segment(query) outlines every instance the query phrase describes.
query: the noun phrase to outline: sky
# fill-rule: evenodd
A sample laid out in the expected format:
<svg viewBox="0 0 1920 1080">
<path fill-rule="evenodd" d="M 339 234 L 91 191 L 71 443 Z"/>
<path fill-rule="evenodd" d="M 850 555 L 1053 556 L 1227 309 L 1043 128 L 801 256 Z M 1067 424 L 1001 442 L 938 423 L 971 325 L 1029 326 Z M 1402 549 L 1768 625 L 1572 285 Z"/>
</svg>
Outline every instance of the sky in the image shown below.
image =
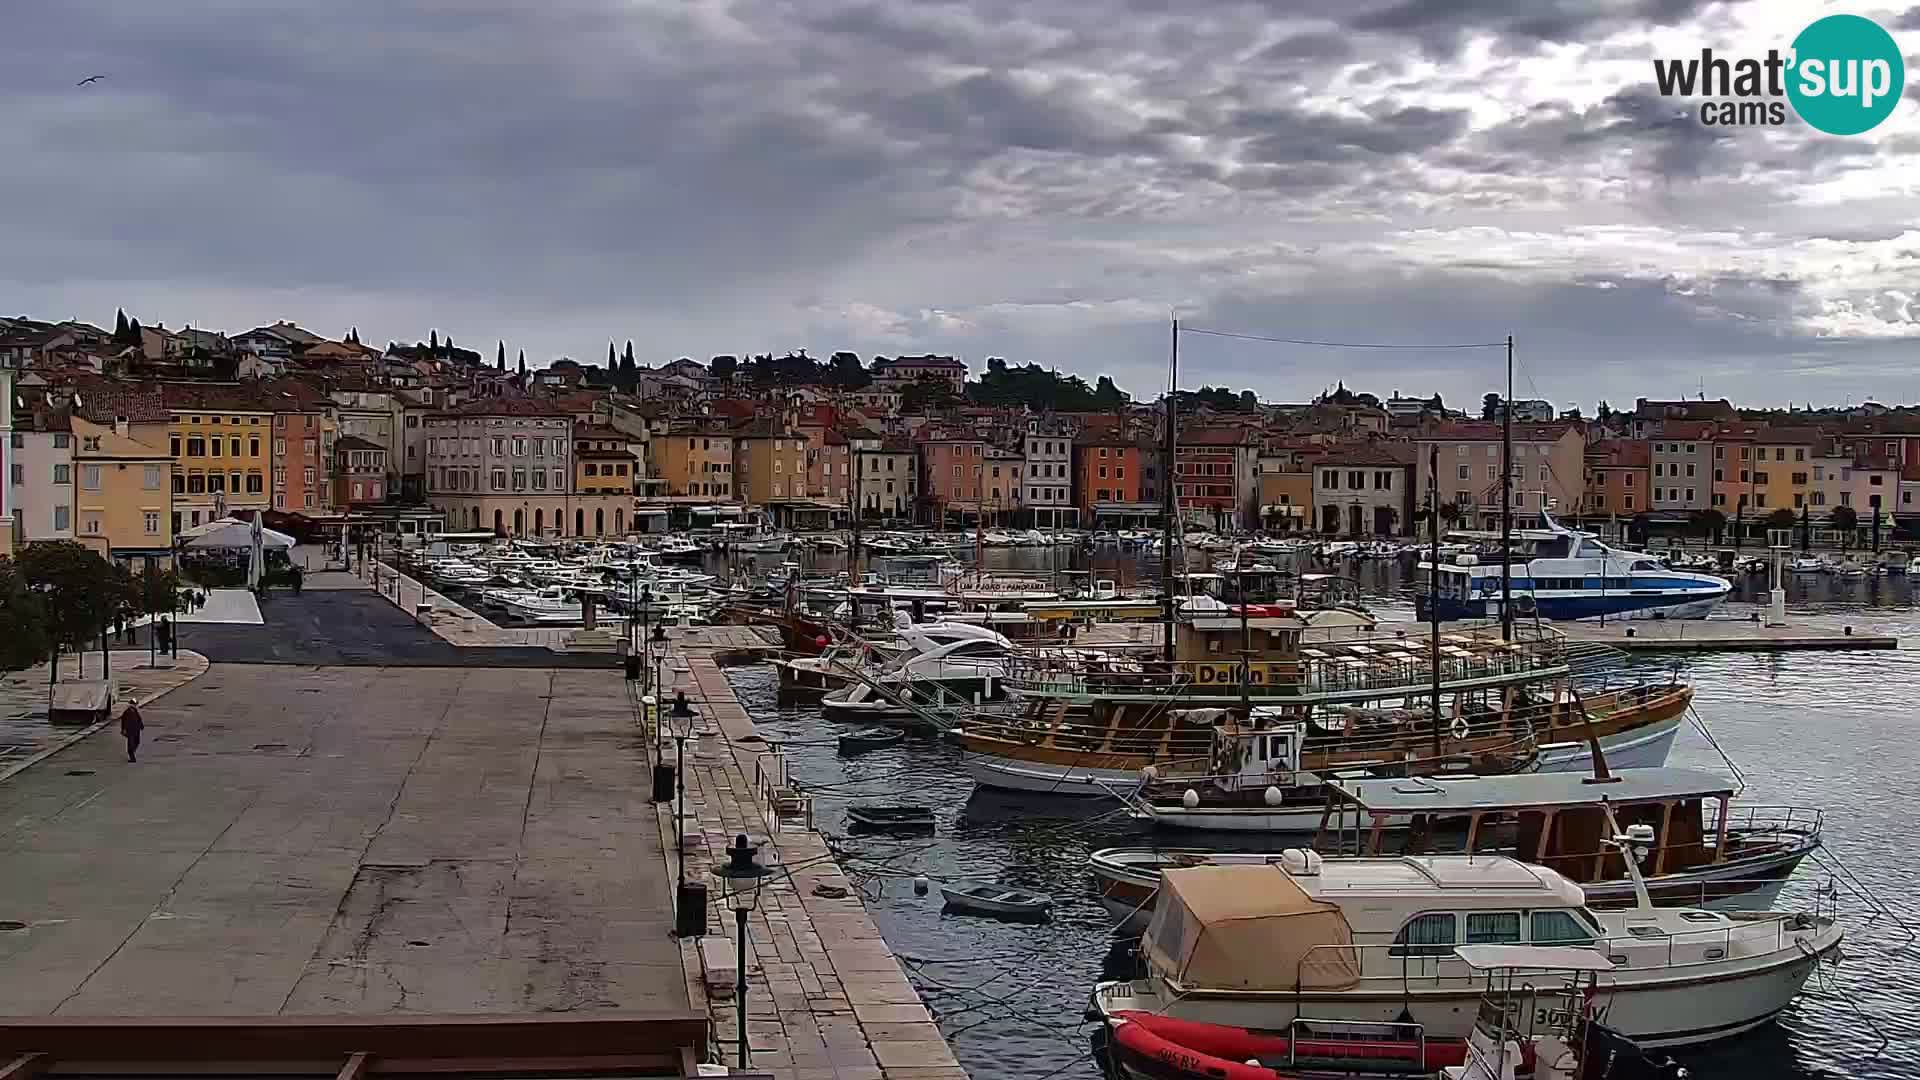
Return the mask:
<svg viewBox="0 0 1920 1080">
<path fill-rule="evenodd" d="M 1920 7 L 1636 0 L 976 0 L 968 3 L 832 0 L 167 0 L 17 0 L 0 48 L 0 312 L 110 323 L 116 306 L 145 321 L 240 331 L 279 318 L 373 343 L 450 334 L 463 346 L 595 361 L 631 338 L 641 362 L 767 352 L 939 353 L 1055 367 L 1151 396 L 1166 385 L 1172 317 L 1191 327 L 1282 338 L 1429 345 L 1516 340 L 1516 395 L 1568 404 L 1705 394 L 1759 404 L 1920 401 Z M 1762 54 L 1835 10 L 1867 15 L 1891 30 L 1908 58 L 1906 95 L 1885 123 L 1861 136 L 1827 137 L 1804 125 L 1714 129 L 1652 87 L 1655 57 Z M 1473 403 L 1504 379 L 1502 349 L 1341 350 L 1182 334 L 1181 384 L 1252 388 L 1267 400 L 1303 400 L 1335 384 Z"/>
</svg>

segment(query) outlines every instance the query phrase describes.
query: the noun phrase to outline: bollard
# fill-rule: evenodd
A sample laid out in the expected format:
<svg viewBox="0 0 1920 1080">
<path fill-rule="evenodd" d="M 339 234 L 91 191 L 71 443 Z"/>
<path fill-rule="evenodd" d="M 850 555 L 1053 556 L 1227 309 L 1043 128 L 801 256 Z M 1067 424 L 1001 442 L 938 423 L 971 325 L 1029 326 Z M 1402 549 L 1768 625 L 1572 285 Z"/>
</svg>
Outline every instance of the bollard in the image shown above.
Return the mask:
<svg viewBox="0 0 1920 1080">
<path fill-rule="evenodd" d="M 707 885 L 703 882 L 683 882 L 678 887 L 676 897 L 675 935 L 682 938 L 703 936 L 707 928 Z"/>
<path fill-rule="evenodd" d="M 657 803 L 672 802 L 675 794 L 675 770 L 673 765 L 661 761 L 652 767 L 652 802 Z"/>
</svg>

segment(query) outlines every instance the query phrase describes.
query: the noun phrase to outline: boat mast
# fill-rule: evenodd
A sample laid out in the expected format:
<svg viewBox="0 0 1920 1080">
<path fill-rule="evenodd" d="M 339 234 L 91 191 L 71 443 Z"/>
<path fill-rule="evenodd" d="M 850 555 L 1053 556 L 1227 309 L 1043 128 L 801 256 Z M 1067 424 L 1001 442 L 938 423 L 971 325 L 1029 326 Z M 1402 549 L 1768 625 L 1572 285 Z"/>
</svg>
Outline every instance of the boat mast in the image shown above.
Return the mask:
<svg viewBox="0 0 1920 1080">
<path fill-rule="evenodd" d="M 1438 477 L 1438 442 L 1429 448 L 1428 512 L 1431 525 L 1430 579 L 1429 586 L 1429 611 L 1431 636 L 1429 655 L 1432 678 L 1432 745 L 1434 757 L 1438 758 L 1441 753 L 1441 701 L 1439 577 L 1440 553 Z"/>
<path fill-rule="evenodd" d="M 1503 641 L 1511 641 L 1513 637 L 1513 616 L 1511 586 L 1512 533 L 1511 494 L 1513 481 L 1511 458 L 1512 453 L 1513 339 L 1509 334 L 1506 343 L 1506 394 L 1502 428 L 1502 627 Z"/>
<path fill-rule="evenodd" d="M 861 578 L 859 565 L 861 534 L 861 520 L 864 498 L 862 490 L 861 471 L 862 457 L 859 440 L 849 437 L 848 446 L 853 466 L 853 479 L 849 489 L 849 505 L 851 517 L 850 547 L 848 557 L 849 585 L 858 587 Z"/>
<path fill-rule="evenodd" d="M 1175 486 L 1177 439 L 1176 430 L 1179 327 L 1177 317 L 1171 323 L 1170 381 L 1166 399 L 1163 483 L 1163 550 L 1161 564 L 1163 595 L 1163 660 L 1170 665 L 1174 659 L 1174 622 L 1175 608 L 1173 567 L 1174 521 L 1177 505 Z"/>
</svg>

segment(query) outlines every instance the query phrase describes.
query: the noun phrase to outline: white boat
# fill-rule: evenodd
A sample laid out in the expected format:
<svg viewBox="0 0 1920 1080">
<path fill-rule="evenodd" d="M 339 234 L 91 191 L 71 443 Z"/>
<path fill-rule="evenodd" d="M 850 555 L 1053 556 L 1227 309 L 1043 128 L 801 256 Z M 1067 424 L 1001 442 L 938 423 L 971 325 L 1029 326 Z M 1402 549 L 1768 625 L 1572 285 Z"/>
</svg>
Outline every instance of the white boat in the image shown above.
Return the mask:
<svg viewBox="0 0 1920 1080">
<path fill-rule="evenodd" d="M 1050 912 L 1053 900 L 1049 896 L 991 885 L 952 886 L 942 884 L 940 890 L 946 907 L 951 910 L 972 912 L 1014 918 L 1045 918 Z"/>
<path fill-rule="evenodd" d="M 951 710 L 973 702 L 997 700 L 1003 696 L 1008 659 L 1015 649 L 1012 642 L 995 630 L 949 621 L 930 632 L 926 624 L 910 626 L 900 634 L 909 651 L 869 671 L 852 677 L 848 684 L 822 698 L 822 715 L 830 721 L 843 722 L 916 720 L 920 710 Z"/>
<path fill-rule="evenodd" d="M 1829 572 L 1831 568 L 1826 559 L 1803 554 L 1794 558 L 1787 564 L 1786 569 L 1789 573 L 1798 574 L 1823 574 Z"/>
<path fill-rule="evenodd" d="M 1708 617 L 1731 593 L 1731 582 L 1715 575 L 1670 569 L 1654 556 L 1613 547 L 1589 533 L 1567 529 L 1542 512 L 1542 529 L 1513 529 L 1516 557 L 1505 583 L 1497 551 L 1489 563 L 1465 553 L 1439 565 L 1439 616 L 1446 621 L 1498 617 L 1504 587 L 1511 592 L 1516 615 L 1557 620 L 1624 618 L 1698 619 Z M 1428 589 L 1416 593 L 1416 614 L 1422 620 L 1430 618 Z M 1498 543 L 1499 534 L 1462 534 L 1485 542 Z M 1425 575 L 1434 572 L 1430 560 L 1419 565 Z"/>
<path fill-rule="evenodd" d="M 1428 1037 L 1467 1038 L 1478 1002 L 1471 973 L 1454 952 L 1461 943 L 1592 947 L 1610 961 L 1597 989 L 1609 1025 L 1645 1047 L 1672 1047 L 1710 1042 L 1762 1027 L 1792 1003 L 1817 963 L 1837 956 L 1843 933 L 1831 916 L 1799 913 L 1732 913 L 1641 904 L 1628 910 L 1594 912 L 1579 886 L 1551 870 L 1501 856 L 1442 856 L 1328 860 L 1296 848 L 1268 865 L 1198 867 L 1165 871 L 1155 916 L 1142 940 L 1145 978 L 1099 984 L 1093 996 L 1102 1017 L 1133 1011 L 1233 1027 L 1282 1031 L 1299 1018 L 1385 1023 L 1405 1018 L 1424 1026 Z"/>
<path fill-rule="evenodd" d="M 507 608 L 513 614 L 525 620 L 537 622 L 580 622 L 583 617 L 581 604 L 574 590 L 558 586 L 550 586 L 535 592 L 528 592 L 507 601 Z"/>
</svg>

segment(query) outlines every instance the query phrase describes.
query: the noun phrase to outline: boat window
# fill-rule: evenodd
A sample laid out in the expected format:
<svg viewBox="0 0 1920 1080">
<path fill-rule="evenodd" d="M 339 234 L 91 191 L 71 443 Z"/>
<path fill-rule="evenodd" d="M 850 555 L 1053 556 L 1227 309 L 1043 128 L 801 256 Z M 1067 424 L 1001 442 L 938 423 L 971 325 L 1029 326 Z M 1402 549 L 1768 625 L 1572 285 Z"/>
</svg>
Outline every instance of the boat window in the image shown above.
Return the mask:
<svg viewBox="0 0 1920 1080">
<path fill-rule="evenodd" d="M 1699 923 L 1718 924 L 1724 921 L 1723 917 L 1711 911 L 1683 911 L 1679 913 L 1682 920 L 1691 923 Z"/>
<path fill-rule="evenodd" d="M 1508 944 L 1521 942 L 1521 921 L 1518 912 L 1480 912 L 1468 914 L 1466 918 L 1466 943 L 1471 944 Z"/>
<path fill-rule="evenodd" d="M 1669 936 L 1665 930 L 1657 926 L 1651 925 L 1629 925 L 1626 929 L 1631 936 L 1641 939 L 1664 939 Z"/>
<path fill-rule="evenodd" d="M 996 656 L 1003 655 L 1006 650 L 997 642 L 981 640 L 975 640 L 957 647 L 948 655 L 959 656 Z"/>
<path fill-rule="evenodd" d="M 1653 572 L 1658 572 L 1661 568 L 1657 562 L 1653 560 L 1638 560 L 1631 564 L 1630 569 L 1633 572 L 1640 572 L 1644 571 Z"/>
<path fill-rule="evenodd" d="M 1561 910 L 1531 912 L 1531 942 L 1537 944 L 1567 944 L 1590 945 L 1595 936 L 1569 912 Z"/>
<path fill-rule="evenodd" d="M 1396 936 L 1389 954 L 1395 956 L 1449 956 L 1455 944 L 1456 918 L 1452 913 L 1430 913 L 1417 916 L 1402 927 Z"/>
</svg>

